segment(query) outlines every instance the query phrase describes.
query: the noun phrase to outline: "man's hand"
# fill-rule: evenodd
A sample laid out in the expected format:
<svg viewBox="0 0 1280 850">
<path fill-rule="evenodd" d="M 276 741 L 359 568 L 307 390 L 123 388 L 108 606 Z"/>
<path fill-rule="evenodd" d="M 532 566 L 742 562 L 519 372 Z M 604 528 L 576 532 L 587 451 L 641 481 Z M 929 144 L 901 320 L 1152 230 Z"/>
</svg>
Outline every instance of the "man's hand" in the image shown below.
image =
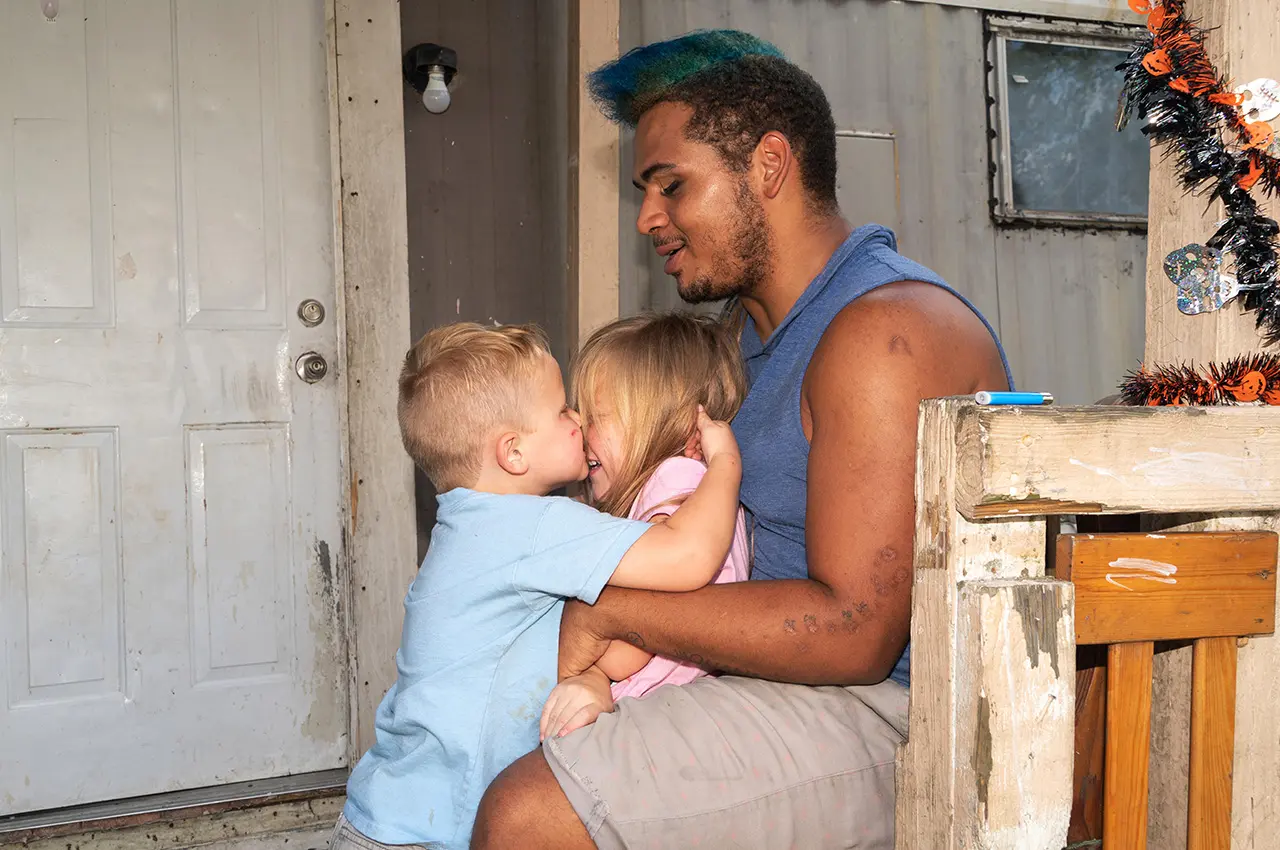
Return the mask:
<svg viewBox="0 0 1280 850">
<path fill-rule="evenodd" d="M 593 723 L 600 714 L 612 711 L 614 704 L 612 699 L 609 679 L 597 668 L 593 667 L 583 673 L 563 680 L 552 691 L 544 707 L 540 722 L 540 741 L 550 737 L 561 737 L 579 728 Z"/>
<path fill-rule="evenodd" d="M 596 608 L 574 598 L 566 602 L 562 614 L 559 638 L 559 680 L 563 681 L 583 673 L 592 668 L 608 649 L 611 638 L 603 636 L 603 630 L 597 627 L 598 618 Z"/>
</svg>

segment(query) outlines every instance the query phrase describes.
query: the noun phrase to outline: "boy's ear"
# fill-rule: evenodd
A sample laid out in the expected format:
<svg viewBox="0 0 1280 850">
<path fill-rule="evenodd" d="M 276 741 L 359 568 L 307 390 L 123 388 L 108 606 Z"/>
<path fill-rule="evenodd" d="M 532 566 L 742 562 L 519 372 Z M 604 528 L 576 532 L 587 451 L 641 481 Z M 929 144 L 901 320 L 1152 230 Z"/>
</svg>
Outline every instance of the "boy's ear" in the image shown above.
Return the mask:
<svg viewBox="0 0 1280 850">
<path fill-rule="evenodd" d="M 517 476 L 525 474 L 529 468 L 528 463 L 521 450 L 519 432 L 506 432 L 499 437 L 496 447 L 496 459 L 500 467 L 509 474 Z"/>
</svg>

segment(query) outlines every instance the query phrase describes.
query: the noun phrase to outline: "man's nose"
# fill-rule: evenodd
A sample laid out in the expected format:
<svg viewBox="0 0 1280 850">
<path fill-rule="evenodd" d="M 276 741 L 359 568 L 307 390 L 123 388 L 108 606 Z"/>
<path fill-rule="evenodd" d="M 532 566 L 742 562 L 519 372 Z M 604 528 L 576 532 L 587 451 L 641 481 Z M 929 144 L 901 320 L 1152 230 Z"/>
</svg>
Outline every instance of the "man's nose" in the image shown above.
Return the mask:
<svg viewBox="0 0 1280 850">
<path fill-rule="evenodd" d="M 636 225 L 639 232 L 644 235 L 651 235 L 670 223 L 669 217 L 659 202 L 647 193 L 638 215 Z"/>
</svg>

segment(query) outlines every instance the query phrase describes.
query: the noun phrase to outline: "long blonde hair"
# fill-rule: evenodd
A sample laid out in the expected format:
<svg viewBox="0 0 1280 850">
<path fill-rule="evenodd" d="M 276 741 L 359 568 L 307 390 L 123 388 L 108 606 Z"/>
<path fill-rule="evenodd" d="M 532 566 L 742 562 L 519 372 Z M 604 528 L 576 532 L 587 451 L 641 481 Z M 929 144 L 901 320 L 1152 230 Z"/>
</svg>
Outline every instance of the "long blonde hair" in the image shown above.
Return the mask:
<svg viewBox="0 0 1280 850">
<path fill-rule="evenodd" d="M 607 493 L 595 504 L 600 510 L 621 517 L 627 516 L 640 490 L 664 460 L 681 455 L 696 426 L 696 406 L 702 404 L 712 419 L 728 422 L 737 412 L 746 393 L 746 379 L 735 332 L 730 327 L 710 317 L 683 313 L 645 314 L 616 321 L 593 333 L 581 350 L 573 367 L 573 397 L 586 429 L 595 419 L 594 401 L 602 395 L 611 401 L 623 438 L 623 458 Z"/>
</svg>

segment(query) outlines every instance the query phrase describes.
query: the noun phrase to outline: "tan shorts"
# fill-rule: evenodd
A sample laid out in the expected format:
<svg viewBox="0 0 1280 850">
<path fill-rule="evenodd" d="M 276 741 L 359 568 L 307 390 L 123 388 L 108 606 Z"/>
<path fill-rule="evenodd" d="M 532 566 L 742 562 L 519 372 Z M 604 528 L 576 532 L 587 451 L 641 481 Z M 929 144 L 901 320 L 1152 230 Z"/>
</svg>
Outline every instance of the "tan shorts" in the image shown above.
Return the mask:
<svg viewBox="0 0 1280 850">
<path fill-rule="evenodd" d="M 566 796 L 599 848 L 805 848 L 892 848 L 894 833 L 894 765 L 896 748 L 906 739 L 908 690 L 891 681 L 868 687 L 805 687 L 737 677 L 705 678 L 683 686 L 661 687 L 640 700 L 620 699 L 614 712 L 565 737 L 544 742 L 544 754 Z"/>
</svg>

